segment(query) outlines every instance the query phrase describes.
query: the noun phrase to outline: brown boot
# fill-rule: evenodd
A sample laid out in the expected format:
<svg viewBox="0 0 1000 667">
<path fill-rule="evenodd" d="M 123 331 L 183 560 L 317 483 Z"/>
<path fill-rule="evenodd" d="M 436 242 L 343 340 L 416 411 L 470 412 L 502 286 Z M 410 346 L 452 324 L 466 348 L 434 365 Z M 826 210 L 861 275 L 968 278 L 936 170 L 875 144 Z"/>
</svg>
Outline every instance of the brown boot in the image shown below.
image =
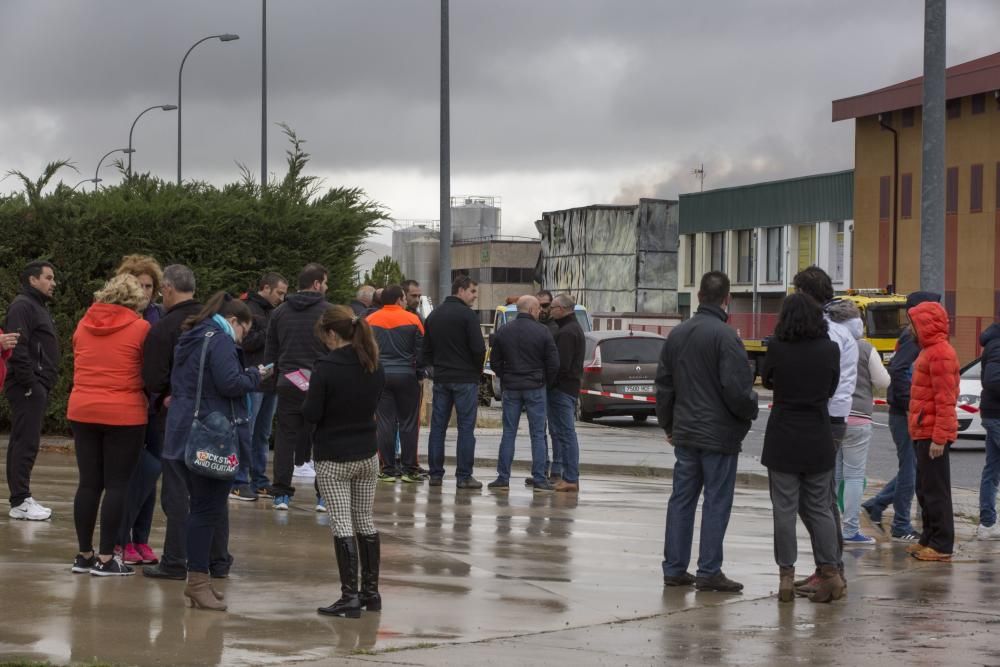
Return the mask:
<svg viewBox="0 0 1000 667">
<path fill-rule="evenodd" d="M 225 611 L 227 608 L 226 604 L 217 599 L 212 590 L 210 582 L 210 577 L 208 573 L 194 572 L 188 572 L 187 585 L 184 590 L 184 594 L 189 600 L 192 607 L 197 608 L 221 611 Z"/>
<path fill-rule="evenodd" d="M 794 580 L 794 567 L 789 566 L 780 568 L 780 578 L 779 583 L 778 598 L 780 602 L 789 602 L 793 601 L 795 597 Z"/>
<path fill-rule="evenodd" d="M 836 565 L 822 565 L 820 568 L 820 580 L 819 584 L 815 590 L 809 597 L 810 601 L 815 602 L 828 602 L 842 598 L 845 594 L 846 585 Z"/>
<path fill-rule="evenodd" d="M 225 596 L 224 592 L 214 588 L 214 586 L 210 584 L 210 589 L 212 594 L 217 600 L 221 601 L 225 600 Z"/>
<path fill-rule="evenodd" d="M 798 580 L 793 583 L 795 595 L 802 597 L 809 597 L 814 592 L 820 581 L 820 571 L 818 567 L 815 571 L 806 578 Z"/>
</svg>

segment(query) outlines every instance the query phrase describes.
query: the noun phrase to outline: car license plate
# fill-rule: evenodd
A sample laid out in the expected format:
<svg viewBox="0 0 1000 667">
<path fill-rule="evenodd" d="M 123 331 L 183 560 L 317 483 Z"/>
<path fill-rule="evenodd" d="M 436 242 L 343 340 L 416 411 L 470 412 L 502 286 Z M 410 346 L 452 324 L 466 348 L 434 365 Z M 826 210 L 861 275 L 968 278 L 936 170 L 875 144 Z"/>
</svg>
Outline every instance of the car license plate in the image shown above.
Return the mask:
<svg viewBox="0 0 1000 667">
<path fill-rule="evenodd" d="M 645 394 L 653 392 L 653 385 L 626 385 L 621 387 L 620 388 L 622 393 L 629 394 Z"/>
</svg>

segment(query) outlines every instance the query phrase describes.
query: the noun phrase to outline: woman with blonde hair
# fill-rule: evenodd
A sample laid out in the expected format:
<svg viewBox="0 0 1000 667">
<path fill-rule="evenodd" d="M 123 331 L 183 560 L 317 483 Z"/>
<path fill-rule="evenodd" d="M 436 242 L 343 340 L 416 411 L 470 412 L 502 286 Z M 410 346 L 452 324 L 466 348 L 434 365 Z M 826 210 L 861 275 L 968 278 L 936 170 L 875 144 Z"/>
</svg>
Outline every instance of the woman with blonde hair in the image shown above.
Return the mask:
<svg viewBox="0 0 1000 667">
<path fill-rule="evenodd" d="M 143 564 L 152 565 L 158 563 L 158 557 L 148 543 L 155 509 L 157 482 L 161 473 L 162 436 L 162 424 L 156 424 L 155 402 L 150 399 L 149 426 L 146 430 L 144 448 L 129 484 L 121 533 L 116 543 L 123 547 L 123 559 L 126 564 Z M 115 275 L 131 275 L 136 277 L 149 302 L 141 315 L 152 326 L 160 320 L 164 313 L 162 305 L 155 303 L 163 280 L 163 271 L 158 262 L 150 255 L 132 254 L 123 257 Z"/>
<path fill-rule="evenodd" d="M 381 599 L 378 589 L 380 557 L 380 540 L 373 521 L 373 505 L 379 470 L 375 416 L 385 381 L 373 332 L 367 321 L 345 306 L 335 306 L 326 310 L 317 323 L 316 333 L 330 351 L 314 365 L 303 410 L 304 420 L 316 425 L 313 443 L 319 492 L 328 503 L 341 585 L 342 597 L 329 606 L 316 610 L 321 614 L 353 618 L 359 618 L 362 610 L 381 611 Z M 359 560 L 361 583 L 359 587 Z"/>
<path fill-rule="evenodd" d="M 141 376 L 142 346 L 151 325 L 139 316 L 149 302 L 138 280 L 133 275 L 120 275 L 111 279 L 94 296 L 94 302 L 78 325 L 73 337 L 74 363 L 74 383 L 69 400 L 67 414 L 74 436 L 79 482 L 74 501 L 74 516 L 79 548 L 71 571 L 101 576 L 130 575 L 135 571 L 124 563 L 114 547 L 122 524 L 129 481 L 141 453 L 147 423 L 148 405 Z M 95 555 L 92 542 L 99 509 L 101 518 L 100 545 Z"/>
</svg>

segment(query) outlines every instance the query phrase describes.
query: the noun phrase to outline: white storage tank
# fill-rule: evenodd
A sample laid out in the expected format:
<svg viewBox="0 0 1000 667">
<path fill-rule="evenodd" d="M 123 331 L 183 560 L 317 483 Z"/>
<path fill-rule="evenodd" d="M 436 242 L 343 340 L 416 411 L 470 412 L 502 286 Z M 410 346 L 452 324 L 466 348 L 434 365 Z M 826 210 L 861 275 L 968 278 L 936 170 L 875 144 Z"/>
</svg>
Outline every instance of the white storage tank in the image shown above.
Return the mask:
<svg viewBox="0 0 1000 667">
<path fill-rule="evenodd" d="M 501 228 L 501 219 L 500 198 L 495 196 L 462 196 L 452 198 L 451 217 L 452 243 L 474 239 L 499 237 Z"/>
</svg>

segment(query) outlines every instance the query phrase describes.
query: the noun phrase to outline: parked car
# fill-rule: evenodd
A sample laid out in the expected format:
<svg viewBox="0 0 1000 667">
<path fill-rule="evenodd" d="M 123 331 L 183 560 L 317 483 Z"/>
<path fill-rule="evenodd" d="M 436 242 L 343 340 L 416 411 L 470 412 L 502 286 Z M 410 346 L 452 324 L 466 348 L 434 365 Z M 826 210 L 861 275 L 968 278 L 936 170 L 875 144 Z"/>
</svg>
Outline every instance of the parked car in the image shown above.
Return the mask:
<svg viewBox="0 0 1000 667">
<path fill-rule="evenodd" d="M 654 382 L 660 355 L 666 338 L 652 333 L 625 331 L 592 331 L 585 334 L 587 344 L 584 364 L 583 389 L 610 393 L 654 396 L 655 392 Z M 655 414 L 655 404 L 619 398 L 582 394 L 578 403 L 579 419 L 585 421 L 607 416 L 632 416 L 636 422 L 643 422 Z"/>
<path fill-rule="evenodd" d="M 956 408 L 958 417 L 958 441 L 951 446 L 955 449 L 981 449 L 986 445 L 976 441 L 985 440 L 986 434 L 979 411 L 971 413 L 961 408 Z M 960 392 L 959 403 L 979 408 L 981 399 L 981 359 L 977 359 L 962 369 L 960 379 Z"/>
</svg>

